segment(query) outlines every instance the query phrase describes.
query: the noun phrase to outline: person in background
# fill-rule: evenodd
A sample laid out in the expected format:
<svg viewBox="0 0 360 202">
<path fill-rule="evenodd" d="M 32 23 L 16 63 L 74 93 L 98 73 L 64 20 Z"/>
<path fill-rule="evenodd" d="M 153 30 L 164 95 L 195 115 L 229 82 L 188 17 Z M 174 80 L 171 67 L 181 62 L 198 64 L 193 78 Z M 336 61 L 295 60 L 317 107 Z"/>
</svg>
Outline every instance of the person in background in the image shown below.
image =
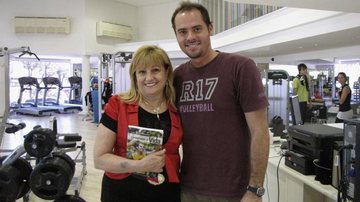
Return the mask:
<svg viewBox="0 0 360 202">
<path fill-rule="evenodd" d="M 306 119 L 306 114 L 308 106 L 308 103 L 310 104 L 309 106 L 311 106 L 310 93 L 310 89 L 309 76 L 308 72 L 307 67 L 304 63 L 302 63 L 298 65 L 298 69 L 299 73 L 293 80 L 293 95 L 298 95 L 300 108 L 301 116 L 302 120 L 302 124 L 304 124 Z"/>
<path fill-rule="evenodd" d="M 102 183 L 101 201 L 106 202 L 143 202 L 147 201 L 170 202 L 180 202 L 179 170 L 180 164 L 179 147 L 182 141 L 182 130 L 180 117 L 175 106 L 175 91 L 173 85 L 173 69 L 168 56 L 163 50 L 156 46 L 142 46 L 136 51 L 130 67 L 131 86 L 129 91 L 125 93 L 112 96 L 105 107 L 103 116 L 98 127 L 98 131 L 94 148 L 94 163 L 96 168 L 105 171 Z M 150 128 L 162 129 L 164 132 L 163 149 L 148 155 L 138 160 L 126 159 L 128 125 L 132 125 Z M 155 186 L 146 181 L 149 179 L 142 178 L 133 173 L 143 173 L 150 172 L 160 173 L 166 178 L 162 184 Z"/>
<path fill-rule="evenodd" d="M 349 86 L 346 82 L 346 74 L 343 72 L 339 72 L 337 78 L 337 79 L 341 85 L 341 86 L 338 92 L 339 102 L 339 111 L 336 117 L 335 123 L 343 123 L 344 121 L 344 119 L 351 119 L 353 115 L 353 111 L 350 104 L 351 100 L 351 90 Z"/>
<path fill-rule="evenodd" d="M 188 2 L 182 2 L 172 15 L 172 26 L 181 49 L 191 60 L 176 68 L 174 82 L 177 95 L 177 106 L 182 119 L 184 133 L 183 146 L 183 159 L 181 169 L 181 202 L 217 201 L 261 201 L 261 197 L 264 193 L 263 183 L 268 160 L 269 144 L 269 138 L 267 116 L 268 101 L 261 80 L 260 73 L 255 64 L 250 58 L 235 54 L 219 52 L 212 49 L 210 38 L 213 31 L 213 27 L 207 10 L 200 4 Z"/>
</svg>

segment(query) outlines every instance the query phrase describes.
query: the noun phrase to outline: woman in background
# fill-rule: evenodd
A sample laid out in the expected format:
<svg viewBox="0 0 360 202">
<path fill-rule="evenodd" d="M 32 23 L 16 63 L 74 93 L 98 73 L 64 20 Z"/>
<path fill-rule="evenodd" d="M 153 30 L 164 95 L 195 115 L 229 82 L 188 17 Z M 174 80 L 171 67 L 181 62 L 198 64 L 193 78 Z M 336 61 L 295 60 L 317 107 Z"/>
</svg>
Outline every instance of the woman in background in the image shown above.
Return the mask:
<svg viewBox="0 0 360 202">
<path fill-rule="evenodd" d="M 346 83 L 346 74 L 343 72 L 339 72 L 337 78 L 338 80 L 341 85 L 341 86 L 338 92 L 339 102 L 339 111 L 336 118 L 335 123 L 343 123 L 344 121 L 344 119 L 351 119 L 353 115 L 353 111 L 350 104 L 351 100 L 351 91 L 350 87 Z"/>
</svg>

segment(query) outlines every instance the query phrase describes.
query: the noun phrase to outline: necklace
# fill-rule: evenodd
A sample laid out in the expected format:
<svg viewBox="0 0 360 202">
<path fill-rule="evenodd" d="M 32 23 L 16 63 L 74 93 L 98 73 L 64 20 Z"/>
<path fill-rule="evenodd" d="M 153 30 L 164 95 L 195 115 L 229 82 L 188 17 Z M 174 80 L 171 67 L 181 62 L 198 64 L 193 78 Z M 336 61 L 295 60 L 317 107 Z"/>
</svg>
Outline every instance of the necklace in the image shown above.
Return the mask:
<svg viewBox="0 0 360 202">
<path fill-rule="evenodd" d="M 156 115 L 158 119 L 159 121 L 160 119 L 159 112 L 163 103 L 165 102 L 163 101 L 158 105 L 159 106 L 154 108 L 146 101 L 144 99 L 143 103 L 144 101 L 145 105 L 151 108 L 153 108 L 152 110 Z"/>
</svg>

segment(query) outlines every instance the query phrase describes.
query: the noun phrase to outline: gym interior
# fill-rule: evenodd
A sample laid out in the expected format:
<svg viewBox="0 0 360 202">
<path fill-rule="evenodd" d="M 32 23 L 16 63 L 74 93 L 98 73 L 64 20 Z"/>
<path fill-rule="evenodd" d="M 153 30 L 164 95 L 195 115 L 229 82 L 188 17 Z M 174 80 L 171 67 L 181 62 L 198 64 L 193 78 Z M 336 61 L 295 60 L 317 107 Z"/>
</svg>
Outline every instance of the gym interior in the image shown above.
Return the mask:
<svg viewBox="0 0 360 202">
<path fill-rule="evenodd" d="M 96 132 L 105 104 L 112 95 L 127 91 L 130 85 L 129 69 L 133 54 L 141 45 L 154 44 L 163 48 L 168 54 L 174 67 L 189 60 L 178 45 L 171 24 L 171 14 L 182 0 L 59 0 L 55 1 L 39 0 L 0 0 L 0 110 L 1 116 L 0 135 L 1 149 L 0 186 L 13 186 L 6 190 L 1 187 L 0 196 L 6 201 L 55 201 L 62 197 L 64 201 L 100 201 L 100 193 L 103 171 L 94 168 L 92 155 Z M 360 128 L 360 1 L 347 0 L 341 1 L 307 1 L 253 0 L 193 0 L 202 4 L 209 10 L 214 26 L 214 33 L 211 39 L 213 48 L 223 52 L 236 53 L 250 57 L 255 61 L 262 76 L 263 84 L 269 100 L 268 117 L 270 140 L 270 152 L 264 187 L 266 191 L 262 201 L 299 202 L 334 202 L 339 200 L 360 201 L 359 169 L 360 155 L 356 145 Z M 305 124 L 299 125 L 299 101 L 293 93 L 293 80 L 299 73 L 297 67 L 301 62 L 307 65 L 310 79 L 311 105 L 306 113 Z M 354 117 L 340 124 L 335 122 L 339 107 L 338 91 L 341 86 L 337 79 L 338 72 L 345 72 L 347 83 L 352 91 L 351 104 Z M 10 176 L 10 185 L 5 180 L 2 176 Z M 42 137 L 38 142 L 34 143 L 34 137 Z M 47 172 L 51 167 L 57 174 Z"/>
</svg>

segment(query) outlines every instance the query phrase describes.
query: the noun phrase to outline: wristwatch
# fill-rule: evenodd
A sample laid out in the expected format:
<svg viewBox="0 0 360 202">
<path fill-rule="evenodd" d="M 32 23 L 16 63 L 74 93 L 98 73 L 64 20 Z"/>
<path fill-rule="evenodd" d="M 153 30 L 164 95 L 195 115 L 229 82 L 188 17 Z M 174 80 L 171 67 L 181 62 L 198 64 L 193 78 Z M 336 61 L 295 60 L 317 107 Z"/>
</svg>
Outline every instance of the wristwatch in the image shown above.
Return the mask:
<svg viewBox="0 0 360 202">
<path fill-rule="evenodd" d="M 259 197 L 262 197 L 264 195 L 265 191 L 266 190 L 262 187 L 255 187 L 248 185 L 247 188 L 247 190 L 255 194 Z"/>
</svg>

